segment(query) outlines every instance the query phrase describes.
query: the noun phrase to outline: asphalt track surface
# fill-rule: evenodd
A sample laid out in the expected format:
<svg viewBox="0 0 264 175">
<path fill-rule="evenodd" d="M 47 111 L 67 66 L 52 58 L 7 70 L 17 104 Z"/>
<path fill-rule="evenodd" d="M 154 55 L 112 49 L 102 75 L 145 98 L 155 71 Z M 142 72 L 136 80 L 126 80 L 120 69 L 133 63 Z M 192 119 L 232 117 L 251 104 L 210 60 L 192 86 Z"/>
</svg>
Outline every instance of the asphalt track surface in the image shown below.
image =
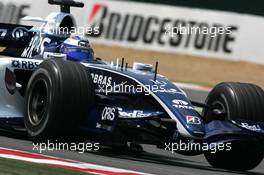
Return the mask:
<svg viewBox="0 0 264 175">
<path fill-rule="evenodd" d="M 224 175 L 231 174 L 233 175 L 238 174 L 248 174 L 259 175 L 264 174 L 264 161 L 255 169 L 249 172 L 244 172 L 228 171 L 219 169 L 215 169 L 210 166 L 202 155 L 198 156 L 193 156 L 189 157 L 176 154 L 155 148 L 154 146 L 144 145 L 145 152 L 136 154 L 131 152 L 125 152 L 106 150 L 98 152 L 87 152 L 82 154 L 77 152 L 71 151 L 48 151 L 43 154 L 53 156 L 75 160 L 90 163 L 136 171 L 147 173 L 165 175 L 196 175 L 215 174 L 215 175 L 226 174 Z M 13 149 L 38 153 L 37 151 L 33 151 L 33 146 L 32 142 L 18 135 L 11 135 L 0 131 L 0 147 L 3 147 Z M 196 100 L 203 101 L 208 93 L 206 92 L 202 92 L 185 90 L 191 99 Z M 240 155 L 243 156 L 243 153 Z"/>
</svg>

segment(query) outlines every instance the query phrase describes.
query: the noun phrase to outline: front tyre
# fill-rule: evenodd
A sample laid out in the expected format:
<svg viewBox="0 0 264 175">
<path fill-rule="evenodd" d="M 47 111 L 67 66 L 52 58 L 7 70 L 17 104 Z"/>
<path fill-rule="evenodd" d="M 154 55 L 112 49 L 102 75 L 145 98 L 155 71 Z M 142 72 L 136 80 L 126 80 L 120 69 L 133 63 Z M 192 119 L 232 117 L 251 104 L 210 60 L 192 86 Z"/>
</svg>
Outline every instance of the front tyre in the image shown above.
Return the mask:
<svg viewBox="0 0 264 175">
<path fill-rule="evenodd" d="M 89 109 L 94 104 L 94 92 L 93 83 L 88 69 L 78 63 L 61 60 L 51 60 L 53 59 L 44 61 L 32 75 L 28 83 L 25 98 L 25 119 L 24 117 L 25 126 L 30 137 L 34 140 L 53 139 L 57 138 L 64 139 L 69 139 L 74 138 L 74 136 L 78 130 L 82 118 L 88 115 Z"/>
<path fill-rule="evenodd" d="M 205 157 L 212 167 L 217 168 L 232 170 L 239 171 L 244 171 L 253 169 L 259 165 L 263 159 L 264 154 L 258 142 L 247 142 L 249 143 L 241 142 L 232 142 L 232 149 L 229 151 L 218 151 L 215 153 L 208 152 L 204 153 Z"/>
<path fill-rule="evenodd" d="M 220 118 L 213 112 L 209 109 L 204 109 L 203 115 L 207 122 L 217 119 L 226 120 L 234 120 L 239 119 L 260 122 L 264 121 L 263 113 L 264 115 L 264 93 L 262 89 L 256 85 L 244 83 L 225 82 L 217 85 L 215 87 L 209 94 L 206 100 L 206 104 L 210 106 L 214 106 L 222 114 Z M 213 167 L 234 170 L 249 170 L 255 168 L 262 160 L 264 156 L 264 151 L 260 146 L 258 142 L 239 142 L 235 143 L 232 143 L 232 149 L 229 151 L 219 151 L 215 153 L 208 152 L 204 154 L 207 160 Z"/>
</svg>

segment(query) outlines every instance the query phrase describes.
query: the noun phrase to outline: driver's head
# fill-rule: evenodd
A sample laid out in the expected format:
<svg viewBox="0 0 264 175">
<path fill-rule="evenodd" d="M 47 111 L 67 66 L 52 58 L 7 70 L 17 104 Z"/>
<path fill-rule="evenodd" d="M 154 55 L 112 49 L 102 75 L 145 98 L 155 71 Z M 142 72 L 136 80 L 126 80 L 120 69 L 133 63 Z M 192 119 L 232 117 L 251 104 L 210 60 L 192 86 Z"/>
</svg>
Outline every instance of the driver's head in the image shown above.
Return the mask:
<svg viewBox="0 0 264 175">
<path fill-rule="evenodd" d="M 82 38 L 77 36 L 75 37 L 66 39 L 63 43 L 61 48 L 61 52 L 67 55 L 67 59 L 69 60 L 81 62 L 88 62 L 94 60 L 94 53 L 89 42 L 86 38 Z"/>
</svg>

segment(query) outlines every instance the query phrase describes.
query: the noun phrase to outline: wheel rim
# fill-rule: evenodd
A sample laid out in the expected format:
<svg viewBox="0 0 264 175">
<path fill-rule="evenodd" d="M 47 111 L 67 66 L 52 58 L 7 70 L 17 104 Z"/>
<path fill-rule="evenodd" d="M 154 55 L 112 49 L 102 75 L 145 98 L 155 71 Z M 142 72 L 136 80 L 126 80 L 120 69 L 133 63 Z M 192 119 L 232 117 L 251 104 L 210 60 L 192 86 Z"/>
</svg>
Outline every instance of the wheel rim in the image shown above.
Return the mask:
<svg viewBox="0 0 264 175">
<path fill-rule="evenodd" d="M 213 106 L 223 112 L 227 112 L 226 111 L 224 104 L 223 104 L 219 101 L 215 101 L 213 104 Z"/>
<path fill-rule="evenodd" d="M 40 79 L 35 83 L 29 96 L 28 113 L 29 117 L 29 121 L 33 126 L 37 126 L 38 125 L 43 121 L 47 106 L 48 98 L 48 87 L 46 81 L 42 79 Z"/>
<path fill-rule="evenodd" d="M 224 113 L 224 119 L 228 119 L 228 115 L 227 110 L 225 106 L 222 102 L 218 101 L 215 101 L 215 103 L 214 101 L 212 105 L 215 106 L 213 107 L 219 110 L 219 112 L 220 110 L 223 115 Z"/>
</svg>

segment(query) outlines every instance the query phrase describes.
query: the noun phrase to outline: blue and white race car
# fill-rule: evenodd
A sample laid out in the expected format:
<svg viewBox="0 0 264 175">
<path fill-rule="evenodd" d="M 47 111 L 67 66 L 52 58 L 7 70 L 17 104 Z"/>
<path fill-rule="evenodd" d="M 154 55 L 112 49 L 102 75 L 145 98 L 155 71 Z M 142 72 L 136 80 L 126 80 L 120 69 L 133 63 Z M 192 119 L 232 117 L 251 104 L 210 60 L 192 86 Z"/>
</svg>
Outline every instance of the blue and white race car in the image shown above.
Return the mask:
<svg viewBox="0 0 264 175">
<path fill-rule="evenodd" d="M 162 149 L 172 150 L 185 155 L 193 155 L 204 154 L 209 163 L 214 167 L 235 170 L 249 170 L 255 168 L 262 160 L 264 156 L 264 93 L 261 88 L 253 84 L 226 82 L 218 84 L 209 94 L 204 104 L 192 101 L 187 96 L 184 91 L 171 82 L 165 77 L 157 73 L 158 64 L 153 68 L 150 64 L 135 63 L 130 68 L 123 59 L 116 62 L 107 62 L 94 57 L 93 49 L 86 37 L 70 37 L 70 32 L 75 25 L 75 21 L 70 12 L 70 6 L 83 7 L 82 3 L 66 0 L 49 0 L 50 4 L 61 5 L 61 13 L 51 13 L 46 19 L 27 17 L 25 19 L 42 23 L 41 27 L 7 24 L 0 24 L 0 73 L 0 127 L 5 130 L 26 132 L 32 140 L 55 139 L 72 139 L 77 137 L 98 140 L 107 144 L 126 146 L 128 142 L 138 146 L 141 144 L 152 144 Z M 200 148 L 201 144 L 204 149 L 178 149 L 176 145 L 183 144 Z M 203 108 L 203 113 L 197 112 L 195 106 Z M 59 30 L 67 28 L 67 32 Z"/>
</svg>

